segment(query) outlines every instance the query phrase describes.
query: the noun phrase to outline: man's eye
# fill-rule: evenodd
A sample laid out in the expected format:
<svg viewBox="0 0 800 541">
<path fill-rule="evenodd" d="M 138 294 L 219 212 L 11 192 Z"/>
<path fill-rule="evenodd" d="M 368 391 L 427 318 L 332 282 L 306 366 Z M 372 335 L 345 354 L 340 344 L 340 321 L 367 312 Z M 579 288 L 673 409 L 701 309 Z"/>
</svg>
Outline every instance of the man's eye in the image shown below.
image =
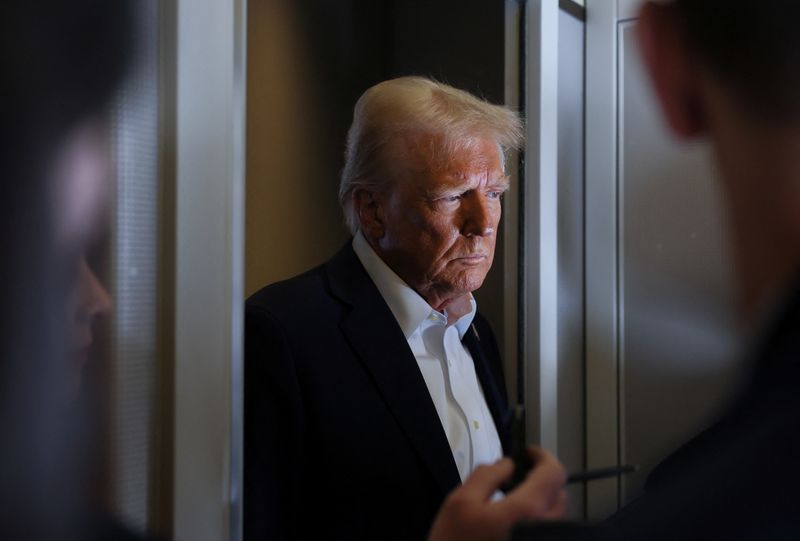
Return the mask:
<svg viewBox="0 0 800 541">
<path fill-rule="evenodd" d="M 503 196 L 503 191 L 491 191 L 487 193 L 487 196 L 491 199 L 499 199 Z"/>
<path fill-rule="evenodd" d="M 445 196 L 445 197 L 441 199 L 445 202 L 451 203 L 456 202 L 461 198 L 461 194 L 457 194 L 455 195 Z"/>
</svg>

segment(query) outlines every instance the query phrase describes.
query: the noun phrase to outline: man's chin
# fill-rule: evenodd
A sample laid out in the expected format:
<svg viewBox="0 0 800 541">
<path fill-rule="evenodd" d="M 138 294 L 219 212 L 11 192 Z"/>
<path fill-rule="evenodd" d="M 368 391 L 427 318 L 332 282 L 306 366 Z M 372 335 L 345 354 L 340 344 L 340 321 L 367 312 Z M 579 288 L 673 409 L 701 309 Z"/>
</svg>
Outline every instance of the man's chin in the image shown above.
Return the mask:
<svg viewBox="0 0 800 541">
<path fill-rule="evenodd" d="M 452 299 L 457 299 L 461 297 L 467 296 L 481 287 L 484 281 L 486 273 L 468 273 L 458 277 L 456 280 L 449 280 L 447 289 L 448 293 L 447 298 Z"/>
</svg>

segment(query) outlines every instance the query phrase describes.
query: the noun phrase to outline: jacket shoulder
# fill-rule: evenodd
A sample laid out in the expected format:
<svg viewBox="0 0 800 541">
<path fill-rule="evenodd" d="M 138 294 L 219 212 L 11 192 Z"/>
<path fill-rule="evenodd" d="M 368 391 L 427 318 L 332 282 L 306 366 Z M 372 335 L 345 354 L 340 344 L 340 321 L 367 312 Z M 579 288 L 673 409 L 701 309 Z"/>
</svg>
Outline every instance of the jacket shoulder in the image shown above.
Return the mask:
<svg viewBox="0 0 800 541">
<path fill-rule="evenodd" d="M 283 309 L 293 306 L 305 299 L 318 298 L 320 294 L 328 290 L 327 279 L 324 265 L 320 265 L 300 275 L 265 286 L 246 299 L 245 306 L 247 311 L 260 311 L 279 312 Z"/>
</svg>

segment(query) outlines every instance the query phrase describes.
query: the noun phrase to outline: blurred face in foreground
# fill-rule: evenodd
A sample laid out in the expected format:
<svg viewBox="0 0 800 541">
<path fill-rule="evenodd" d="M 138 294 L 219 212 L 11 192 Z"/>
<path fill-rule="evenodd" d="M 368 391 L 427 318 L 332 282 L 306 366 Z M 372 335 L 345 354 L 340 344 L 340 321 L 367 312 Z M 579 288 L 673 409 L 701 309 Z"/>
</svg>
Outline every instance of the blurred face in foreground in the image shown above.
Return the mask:
<svg viewBox="0 0 800 541">
<path fill-rule="evenodd" d="M 438 137 L 419 136 L 396 142 L 395 154 L 404 169 L 382 193 L 356 194 L 363 233 L 378 254 L 405 282 L 422 296 L 431 306 L 440 310 L 480 287 L 493 262 L 497 230 L 501 215 L 501 197 L 508 186 L 498 145 L 492 139 L 477 137 L 464 141 L 445 156 L 436 155 L 434 150 L 441 147 Z"/>
<path fill-rule="evenodd" d="M 90 348 L 94 340 L 92 328 L 97 318 L 110 310 L 111 298 L 87 262 L 85 255 L 86 248 L 99 231 L 108 199 L 109 154 L 103 127 L 96 122 L 87 122 L 79 127 L 68 136 L 57 159 L 54 177 L 56 196 L 55 203 L 59 246 L 74 259 L 68 294 L 66 335 L 69 360 L 67 389 L 73 397 L 80 390 L 82 369 L 88 359 Z"/>
</svg>

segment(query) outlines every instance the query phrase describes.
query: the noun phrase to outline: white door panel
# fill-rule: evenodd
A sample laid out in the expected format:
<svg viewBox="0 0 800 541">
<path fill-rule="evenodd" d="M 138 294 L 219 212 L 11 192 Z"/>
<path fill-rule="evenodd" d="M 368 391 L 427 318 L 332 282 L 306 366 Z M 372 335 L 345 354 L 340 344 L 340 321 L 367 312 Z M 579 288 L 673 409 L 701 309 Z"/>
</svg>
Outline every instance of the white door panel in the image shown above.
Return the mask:
<svg viewBox="0 0 800 541">
<path fill-rule="evenodd" d="M 587 492 L 588 516 L 600 519 L 637 494 L 653 465 L 707 423 L 728 395 L 738 375 L 736 330 L 733 319 L 732 275 L 720 190 L 707 147 L 680 143 L 670 136 L 660 117 L 640 61 L 635 36 L 635 0 L 590 0 L 587 4 L 587 125 L 586 222 L 587 460 L 589 467 L 617 464 L 639 464 L 643 469 L 619 482 L 613 481 L 591 483 Z"/>
</svg>

